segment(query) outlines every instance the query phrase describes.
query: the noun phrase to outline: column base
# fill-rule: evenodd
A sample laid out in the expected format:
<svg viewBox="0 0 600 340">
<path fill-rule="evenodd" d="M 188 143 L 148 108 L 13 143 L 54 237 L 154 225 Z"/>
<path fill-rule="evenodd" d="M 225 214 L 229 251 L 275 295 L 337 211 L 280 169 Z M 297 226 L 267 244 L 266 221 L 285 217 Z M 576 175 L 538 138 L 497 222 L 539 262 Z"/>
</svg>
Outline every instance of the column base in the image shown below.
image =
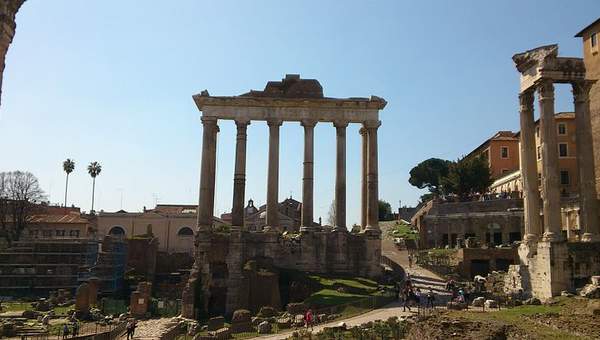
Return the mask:
<svg viewBox="0 0 600 340">
<path fill-rule="evenodd" d="M 598 235 L 590 233 L 584 233 L 581 238 L 581 241 L 584 242 L 593 242 L 600 241 L 600 237 L 598 237 Z"/>
<path fill-rule="evenodd" d="M 315 230 L 315 228 L 313 227 L 301 226 L 300 229 L 300 233 L 305 233 L 314 232 Z"/>
<path fill-rule="evenodd" d="M 561 235 L 553 232 L 545 232 L 542 237 L 542 241 L 547 242 L 558 242 L 562 240 L 562 239 Z"/>
</svg>

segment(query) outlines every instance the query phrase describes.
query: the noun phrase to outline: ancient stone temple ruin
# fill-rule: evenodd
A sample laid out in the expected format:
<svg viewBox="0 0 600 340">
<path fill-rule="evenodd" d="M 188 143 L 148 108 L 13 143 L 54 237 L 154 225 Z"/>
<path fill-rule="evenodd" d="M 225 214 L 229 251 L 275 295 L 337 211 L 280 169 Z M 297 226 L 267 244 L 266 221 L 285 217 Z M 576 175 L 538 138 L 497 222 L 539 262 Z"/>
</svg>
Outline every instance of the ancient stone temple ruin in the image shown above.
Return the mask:
<svg viewBox="0 0 600 340">
<path fill-rule="evenodd" d="M 24 2 L 26 0 L 4 0 L 0 2 L 0 95 L 1 93 L 3 74 L 5 67 L 5 60 L 8 49 L 14 37 L 16 28 L 15 18 L 17 12 Z"/>
<path fill-rule="evenodd" d="M 189 282 L 183 294 L 182 315 L 193 318 L 197 311 L 228 314 L 239 308 L 254 309 L 263 305 L 277 307 L 280 303 L 276 277 L 261 274 L 260 267 L 290 269 L 309 272 L 347 274 L 374 277 L 380 274 L 381 236 L 378 221 L 378 184 L 377 131 L 380 124 L 378 111 L 385 107 L 386 101 L 380 97 L 339 99 L 324 97 L 320 83 L 314 79 L 301 79 L 299 75 L 288 75 L 281 81 L 269 81 L 263 91 L 253 91 L 237 96 L 217 97 L 205 91 L 192 97 L 202 114 L 203 136 L 199 206 L 198 212 L 195 263 Z M 304 151 L 301 216 L 302 223 L 299 235 L 284 235 L 278 219 L 279 147 L 279 129 L 283 122 L 300 123 L 304 130 Z M 247 127 L 251 121 L 266 121 L 269 131 L 266 226 L 261 232 L 249 232 L 245 226 L 244 218 Z M 337 144 L 335 195 L 336 223 L 332 231 L 324 231 L 316 227 L 313 218 L 313 184 L 314 128 L 317 123 L 334 124 Z M 213 232 L 217 135 L 219 119 L 234 120 L 237 126 L 231 233 L 226 234 Z M 349 234 L 346 225 L 346 128 L 351 123 L 362 124 L 362 199 L 361 216 L 362 232 Z"/>
<path fill-rule="evenodd" d="M 505 287 L 514 292 L 522 289 L 524 293 L 541 298 L 547 298 L 558 295 L 564 290 L 572 290 L 589 280 L 590 276 L 600 274 L 600 230 L 598 218 L 598 202 L 595 183 L 589 104 L 589 87 L 595 81 L 586 79 L 584 61 L 579 58 L 558 57 L 558 45 L 548 45 L 515 55 L 513 59 L 520 74 L 520 119 L 521 131 L 520 140 L 521 170 L 523 186 L 525 235 L 519 249 L 520 265 L 511 266 Z M 554 117 L 554 83 L 566 83 L 572 86 L 575 110 L 577 160 L 579 171 L 579 200 L 581 229 L 584 233 L 578 242 L 568 242 L 561 230 L 561 222 L 557 133 L 557 128 Z M 542 166 L 541 189 L 541 199 L 538 184 L 533 104 L 535 91 L 538 95 L 540 114 L 541 162 Z"/>
</svg>

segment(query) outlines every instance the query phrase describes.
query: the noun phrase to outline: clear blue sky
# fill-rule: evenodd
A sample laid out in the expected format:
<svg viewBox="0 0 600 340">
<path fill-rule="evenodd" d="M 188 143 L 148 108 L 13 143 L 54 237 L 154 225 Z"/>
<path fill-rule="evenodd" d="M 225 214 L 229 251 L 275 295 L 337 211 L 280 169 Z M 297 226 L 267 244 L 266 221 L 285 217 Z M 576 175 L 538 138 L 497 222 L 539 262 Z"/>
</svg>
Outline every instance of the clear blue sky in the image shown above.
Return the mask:
<svg viewBox="0 0 600 340">
<path fill-rule="evenodd" d="M 498 130 L 518 130 L 518 75 L 511 61 L 512 54 L 545 44 L 559 43 L 561 55 L 582 56 L 581 41 L 572 36 L 600 15 L 600 0 L 492 1 L 104 1 L 28 0 L 17 15 L 17 33 L 7 57 L 0 121 L 1 171 L 20 169 L 35 173 L 52 202 L 62 202 L 64 190 L 63 160 L 69 157 L 76 160 L 76 169 L 71 177 L 69 202 L 90 209 L 91 180 L 84 168 L 91 161 L 99 161 L 104 168 L 97 181 L 96 209 L 118 210 L 123 192 L 123 208 L 132 212 L 159 203 L 197 203 L 201 138 L 200 114 L 190 97 L 206 88 L 214 95 L 236 95 L 252 89 L 262 89 L 267 80 L 278 80 L 288 73 L 300 73 L 302 77 L 319 79 L 327 96 L 340 97 L 379 95 L 390 103 L 382 113 L 379 144 L 380 196 L 396 208 L 399 200 L 412 206 L 422 193 L 408 184 L 408 172 L 416 163 L 430 157 L 454 159 L 464 155 Z M 334 193 L 334 127 L 322 123 L 316 127 L 315 216 L 325 216 Z M 281 129 L 280 198 L 291 195 L 301 198 L 303 132 L 299 124 L 287 123 Z M 265 202 L 267 159 L 267 126 L 257 121 L 249 127 L 247 196 L 260 204 Z M 216 215 L 231 209 L 235 134 L 233 122 L 222 122 L 218 148 Z M 360 183 L 360 141 L 356 125 L 348 130 L 348 224 L 359 221 Z M 573 109 L 567 87 L 559 86 L 556 111 Z"/>
</svg>

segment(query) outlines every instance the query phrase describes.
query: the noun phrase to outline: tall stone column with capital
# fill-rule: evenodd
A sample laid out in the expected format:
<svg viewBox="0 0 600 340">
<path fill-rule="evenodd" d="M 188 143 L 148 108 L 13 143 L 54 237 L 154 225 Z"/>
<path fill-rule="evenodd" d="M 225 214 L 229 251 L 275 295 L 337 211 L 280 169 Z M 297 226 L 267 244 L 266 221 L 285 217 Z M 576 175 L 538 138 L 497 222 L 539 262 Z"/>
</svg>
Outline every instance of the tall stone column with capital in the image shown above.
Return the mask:
<svg viewBox="0 0 600 340">
<path fill-rule="evenodd" d="M 251 123 L 247 120 L 236 120 L 237 131 L 236 142 L 235 160 L 234 179 L 232 210 L 232 214 L 231 218 L 232 228 L 239 229 L 244 229 L 244 213 L 245 193 L 246 171 L 246 155 L 247 133 L 247 126 Z"/>
<path fill-rule="evenodd" d="M 363 123 L 367 131 L 368 139 L 368 145 L 367 149 L 368 157 L 367 161 L 368 165 L 367 172 L 367 198 L 368 202 L 367 207 L 367 226 L 365 229 L 366 232 L 375 232 L 380 233 L 378 217 L 378 198 L 378 156 L 377 133 L 378 128 L 382 123 L 379 121 L 367 121 Z"/>
<path fill-rule="evenodd" d="M 304 128 L 304 156 L 303 169 L 302 192 L 301 225 L 300 232 L 307 232 L 313 230 L 313 223 L 314 219 L 313 214 L 314 210 L 313 209 L 314 167 L 314 128 L 317 122 L 316 120 L 307 120 L 301 120 L 301 124 Z"/>
<path fill-rule="evenodd" d="M 368 197 L 367 190 L 367 178 L 368 156 L 367 152 L 368 150 L 368 137 L 367 130 L 362 126 L 359 131 L 361 136 L 362 144 L 361 149 L 362 147 L 361 157 L 362 155 L 361 164 L 361 225 L 361 229 L 364 230 L 367 225 L 367 205 L 368 207 L 367 198 Z"/>
<path fill-rule="evenodd" d="M 347 231 L 346 224 L 346 129 L 348 125 L 348 121 L 335 121 L 334 125 L 336 129 L 336 172 L 335 195 L 335 216 L 336 224 L 333 230 L 338 231 Z"/>
<path fill-rule="evenodd" d="M 579 172 L 579 186 L 581 226 L 584 232 L 582 236 L 582 241 L 595 241 L 599 239 L 600 235 L 600 230 L 598 218 L 598 208 L 595 176 L 594 167 L 594 155 L 590 115 L 589 104 L 589 92 L 593 82 L 583 81 L 572 84 L 574 99 L 576 130 L 577 163 Z"/>
<path fill-rule="evenodd" d="M 560 200 L 558 154 L 557 131 L 554 113 L 554 88 L 552 80 L 542 80 L 537 86 L 540 110 L 540 129 L 542 153 L 542 176 L 543 206 L 544 224 L 545 230 L 543 238 L 544 241 L 558 241 L 562 239 L 561 230 Z"/>
<path fill-rule="evenodd" d="M 208 117 L 202 116 L 203 132 L 202 157 L 201 164 L 200 185 L 199 202 L 198 206 L 197 223 L 198 231 L 203 232 L 209 232 L 212 230 L 213 222 L 215 186 L 216 157 L 217 135 L 219 131 L 216 117 Z"/>
<path fill-rule="evenodd" d="M 520 124 L 521 128 L 520 139 L 520 168 L 523 187 L 524 214 L 525 230 L 524 241 L 536 241 L 541 236 L 542 232 L 540 214 L 540 196 L 538 182 L 535 137 L 535 127 L 533 110 L 534 92 L 529 90 L 519 94 L 520 108 Z"/>
<path fill-rule="evenodd" d="M 269 142 L 268 165 L 267 193 L 266 222 L 265 231 L 281 231 L 281 229 L 278 212 L 278 195 L 279 173 L 279 129 L 283 121 L 276 119 L 271 119 L 267 121 L 269 128 Z"/>
</svg>

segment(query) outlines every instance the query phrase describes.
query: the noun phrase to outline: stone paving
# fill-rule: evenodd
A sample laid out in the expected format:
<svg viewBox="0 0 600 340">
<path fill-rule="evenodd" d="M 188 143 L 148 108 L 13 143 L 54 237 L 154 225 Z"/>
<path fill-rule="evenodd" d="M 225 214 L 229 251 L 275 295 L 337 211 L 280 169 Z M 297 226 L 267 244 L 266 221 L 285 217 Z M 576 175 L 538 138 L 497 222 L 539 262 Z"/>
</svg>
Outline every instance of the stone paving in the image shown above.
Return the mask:
<svg viewBox="0 0 600 340">
<path fill-rule="evenodd" d="M 161 318 L 159 319 L 154 319 L 144 320 L 138 321 L 134 336 L 134 339 L 160 339 L 163 334 L 165 333 L 178 323 L 172 319 L 174 318 Z M 126 332 L 119 338 L 126 339 Z"/>
</svg>

